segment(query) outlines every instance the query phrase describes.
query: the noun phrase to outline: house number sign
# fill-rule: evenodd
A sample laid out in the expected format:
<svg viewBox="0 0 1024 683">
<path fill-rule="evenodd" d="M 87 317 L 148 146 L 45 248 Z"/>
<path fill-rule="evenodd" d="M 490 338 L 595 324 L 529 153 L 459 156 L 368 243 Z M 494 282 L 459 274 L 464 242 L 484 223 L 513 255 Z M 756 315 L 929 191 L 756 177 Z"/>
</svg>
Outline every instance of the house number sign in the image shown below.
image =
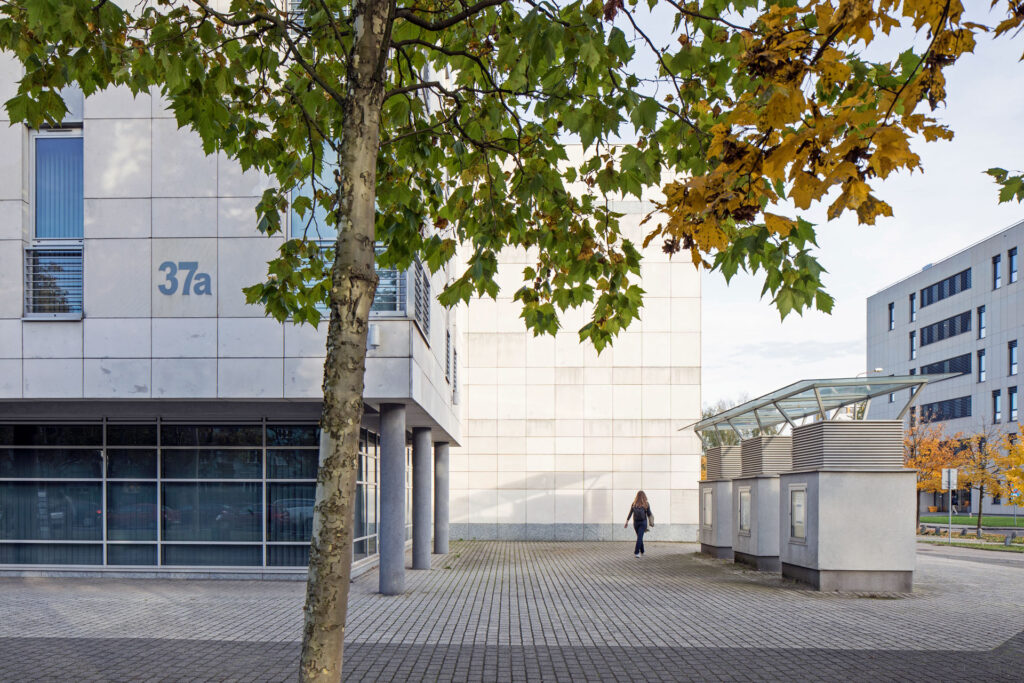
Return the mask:
<svg viewBox="0 0 1024 683">
<path fill-rule="evenodd" d="M 173 295 L 179 292 L 183 295 L 212 295 L 211 274 L 204 272 L 198 272 L 199 265 L 197 261 L 182 261 L 176 262 L 166 261 L 160 264 L 158 270 L 164 273 L 165 281 L 158 286 L 158 291 L 165 296 Z"/>
</svg>

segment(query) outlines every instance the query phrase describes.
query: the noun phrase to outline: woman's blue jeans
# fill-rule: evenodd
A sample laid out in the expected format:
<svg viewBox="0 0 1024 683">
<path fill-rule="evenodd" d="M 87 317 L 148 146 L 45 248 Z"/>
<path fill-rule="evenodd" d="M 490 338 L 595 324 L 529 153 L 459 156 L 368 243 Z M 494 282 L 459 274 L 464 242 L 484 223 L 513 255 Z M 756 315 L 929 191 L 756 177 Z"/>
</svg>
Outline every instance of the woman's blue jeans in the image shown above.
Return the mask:
<svg viewBox="0 0 1024 683">
<path fill-rule="evenodd" d="M 637 535 L 637 539 L 634 551 L 634 554 L 644 554 L 644 549 L 643 536 L 647 529 L 647 522 L 640 523 L 634 526 Z"/>
</svg>

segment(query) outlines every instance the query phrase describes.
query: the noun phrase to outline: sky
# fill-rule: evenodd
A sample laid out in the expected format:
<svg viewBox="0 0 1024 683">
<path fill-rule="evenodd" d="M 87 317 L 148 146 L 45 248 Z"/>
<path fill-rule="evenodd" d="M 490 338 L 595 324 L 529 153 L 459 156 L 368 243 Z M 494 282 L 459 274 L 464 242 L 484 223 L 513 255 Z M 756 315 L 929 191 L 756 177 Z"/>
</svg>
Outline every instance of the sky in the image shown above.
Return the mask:
<svg viewBox="0 0 1024 683">
<path fill-rule="evenodd" d="M 880 219 L 875 226 L 858 226 L 849 214 L 831 222 L 825 221 L 823 206 L 805 215 L 818 226 L 819 259 L 826 269 L 825 288 L 836 300 L 832 315 L 807 311 L 802 317 L 792 314 L 782 321 L 768 298 L 759 298 L 763 280 L 740 273 L 727 285 L 719 273 L 705 273 L 702 280 L 702 401 L 704 405 L 755 397 L 801 379 L 853 376 L 865 370 L 866 297 L 983 238 L 1024 219 L 1024 203 L 998 204 L 997 185 L 983 170 L 993 167 L 1024 170 L 1024 64 L 1019 61 L 1024 48 L 1024 36 L 996 41 L 982 37 L 974 54 L 963 57 L 947 74 L 947 102 L 934 114 L 955 131 L 955 140 L 917 145 L 924 171 L 893 176 L 875 185 L 877 195 L 893 207 L 894 217 Z"/>
</svg>

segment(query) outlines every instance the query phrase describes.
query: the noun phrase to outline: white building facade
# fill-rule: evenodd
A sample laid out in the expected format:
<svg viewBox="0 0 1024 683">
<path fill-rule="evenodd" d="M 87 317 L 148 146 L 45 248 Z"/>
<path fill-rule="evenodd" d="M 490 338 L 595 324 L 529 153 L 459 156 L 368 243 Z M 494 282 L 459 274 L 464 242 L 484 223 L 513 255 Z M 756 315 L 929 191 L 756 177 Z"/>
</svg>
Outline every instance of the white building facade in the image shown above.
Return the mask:
<svg viewBox="0 0 1024 683">
<path fill-rule="evenodd" d="M 867 299 L 867 368 L 872 372 L 879 367 L 885 375 L 962 373 L 957 377 L 926 385 L 905 419 L 941 423 L 946 435 L 979 433 L 992 427 L 1002 432 L 1017 432 L 1021 418 L 1019 398 L 1020 384 L 1019 346 L 1024 343 L 1024 294 L 1020 274 L 1020 252 L 1024 245 L 1024 222 L 1019 222 L 880 291 Z M 871 402 L 870 419 L 895 419 L 906 402 L 906 395 Z M 985 513 L 1009 513 L 1014 509 L 999 498 L 986 493 L 982 506 Z M 960 491 L 953 500 L 960 508 L 978 509 L 977 491 Z M 930 494 L 922 494 L 922 505 L 946 505 Z"/>
<path fill-rule="evenodd" d="M 81 569 L 167 572 L 301 573 L 306 564 L 314 498 L 325 329 L 277 323 L 246 302 L 241 288 L 261 281 L 283 237 L 267 238 L 256 231 L 254 206 L 270 181 L 220 156 L 205 156 L 196 135 L 180 129 L 159 98 L 112 90 L 79 101 L 60 129 L 37 131 L 0 119 L 0 409 L 0 569 L 10 571 Z M 600 357 L 575 337 L 582 320 L 569 319 L 558 338 L 535 338 L 524 330 L 511 298 L 521 259 L 511 254 L 502 266 L 502 298 L 447 311 L 436 300 L 450 273 L 382 271 L 369 334 L 354 560 L 360 569 L 378 562 L 383 518 L 399 516 L 402 553 L 417 524 L 432 523 L 429 492 L 426 520 L 413 514 L 413 486 L 415 461 L 431 469 L 439 498 L 450 489 L 452 538 L 612 538 L 637 488 L 648 489 L 663 540 L 695 538 L 699 442 L 677 429 L 700 418 L 700 286 L 696 269 L 651 250 L 642 284 L 649 294 L 642 320 Z M 0 54 L 0 101 L 14 94 L 19 73 L 16 62 Z M 404 476 L 382 482 L 382 461 L 399 462 Z M 646 206 L 624 206 L 635 229 Z"/>
<path fill-rule="evenodd" d="M 228 567 L 264 573 L 302 571 L 306 565 L 314 495 L 326 328 L 277 323 L 246 302 L 241 288 L 261 281 L 283 237 L 268 238 L 255 231 L 255 206 L 269 180 L 241 170 L 222 155 L 205 156 L 196 135 L 180 129 L 159 99 L 114 89 L 76 102 L 60 129 L 36 131 L 0 119 L 0 292 L 0 567 L 103 567 L 170 571 Z M 458 444 L 461 437 L 450 368 L 456 316 L 435 302 L 447 275 L 415 268 L 408 272 L 383 271 L 372 321 L 368 353 L 354 560 L 371 563 L 378 551 L 381 410 L 399 416 L 406 439 L 396 449 L 404 465 L 405 537 L 411 536 L 411 434 L 428 432 L 431 444 Z M 0 64 L 0 98 L 14 94 L 19 68 L 5 56 Z"/>
<path fill-rule="evenodd" d="M 577 338 L 585 313 L 565 315 L 558 335 L 537 337 L 525 329 L 514 294 L 523 284 L 522 269 L 530 263 L 524 250 L 504 255 L 499 270 L 500 294 L 497 300 L 472 300 L 462 326 L 465 350 L 462 418 L 465 447 L 452 450 L 452 538 L 594 540 L 629 539 L 634 531 L 621 528 L 638 489 L 647 492 L 655 519 L 654 540 L 696 541 L 701 443 L 692 431 L 678 431 L 700 419 L 700 277 L 686 255 L 670 260 L 657 243 L 643 251 L 641 287 L 646 291 L 641 317 L 600 354 Z M 639 222 L 654 206 L 646 202 L 617 202 L 611 209 L 623 213 L 622 230 L 638 244 L 643 240 Z"/>
</svg>

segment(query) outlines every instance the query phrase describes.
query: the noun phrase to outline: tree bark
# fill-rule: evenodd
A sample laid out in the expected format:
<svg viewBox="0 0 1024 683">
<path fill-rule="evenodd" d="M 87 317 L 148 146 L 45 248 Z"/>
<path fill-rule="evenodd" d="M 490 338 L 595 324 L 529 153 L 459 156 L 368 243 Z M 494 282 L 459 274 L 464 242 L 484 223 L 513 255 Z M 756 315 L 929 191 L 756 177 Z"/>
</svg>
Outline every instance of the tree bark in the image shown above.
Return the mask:
<svg viewBox="0 0 1024 683">
<path fill-rule="evenodd" d="M 920 488 L 915 487 L 916 510 L 914 522 L 915 529 L 917 529 L 921 523 L 920 518 L 920 495 L 921 491 Z"/>
<path fill-rule="evenodd" d="M 384 72 L 393 15 L 392 0 L 356 0 L 351 13 L 355 32 L 348 60 L 343 109 L 344 125 L 338 158 L 337 221 L 338 235 L 331 275 L 330 314 L 324 375 L 319 469 L 309 566 L 300 667 L 300 681 L 338 683 L 341 679 L 347 605 L 351 571 L 355 494 L 360 425 L 363 412 L 363 395 L 368 319 L 377 284 L 375 268 L 375 205 L 376 169 L 380 139 L 380 116 L 385 88 Z"/>
<path fill-rule="evenodd" d="M 976 531 L 978 535 L 980 535 L 982 526 L 982 511 L 983 507 L 984 485 L 978 486 L 978 505 L 977 518 Z"/>
</svg>

